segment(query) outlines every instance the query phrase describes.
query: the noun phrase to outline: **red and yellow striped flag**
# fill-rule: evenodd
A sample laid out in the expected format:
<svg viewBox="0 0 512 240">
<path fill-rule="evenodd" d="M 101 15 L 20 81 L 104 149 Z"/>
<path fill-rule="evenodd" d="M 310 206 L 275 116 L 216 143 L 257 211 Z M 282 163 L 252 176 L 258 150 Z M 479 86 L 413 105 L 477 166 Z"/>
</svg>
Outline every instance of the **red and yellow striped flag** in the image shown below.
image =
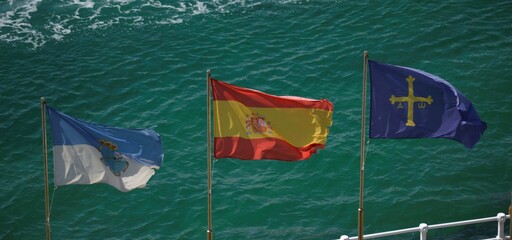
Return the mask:
<svg viewBox="0 0 512 240">
<path fill-rule="evenodd" d="M 307 159 L 320 148 L 324 148 L 332 121 L 333 104 L 325 99 L 318 100 L 289 96 L 274 96 L 255 90 L 239 87 L 216 80 L 211 78 L 214 108 L 214 158 L 235 158 L 247 160 L 270 159 L 289 161 L 294 161 Z"/>
</svg>

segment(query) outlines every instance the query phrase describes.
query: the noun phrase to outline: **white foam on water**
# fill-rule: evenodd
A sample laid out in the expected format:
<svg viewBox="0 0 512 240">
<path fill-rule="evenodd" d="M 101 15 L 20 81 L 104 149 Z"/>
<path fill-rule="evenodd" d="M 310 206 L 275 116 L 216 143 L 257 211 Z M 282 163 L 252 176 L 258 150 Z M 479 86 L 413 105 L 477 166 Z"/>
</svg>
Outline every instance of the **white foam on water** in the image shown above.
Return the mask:
<svg viewBox="0 0 512 240">
<path fill-rule="evenodd" d="M 62 0 L 58 1 L 42 0 L 9 0 L 6 12 L 0 14 L 0 41 L 12 43 L 26 43 L 35 49 L 50 41 L 63 41 L 69 34 L 80 34 L 80 29 L 91 29 L 96 30 L 105 29 L 116 25 L 141 26 L 154 24 L 159 25 L 167 25 L 180 24 L 186 21 L 194 21 L 196 15 L 215 14 L 221 14 L 252 7 L 262 2 L 254 0 L 217 0 L 207 1 L 189 0 L 177 2 L 163 2 L 159 0 L 147 0 L 143 2 L 134 0 L 108 0 L 104 1 L 84 0 Z M 51 9 L 51 12 L 37 12 L 37 21 L 43 21 L 36 24 L 31 19 L 41 3 L 45 3 L 45 9 Z M 297 2 L 297 0 L 275 0 L 280 3 Z"/>
<path fill-rule="evenodd" d="M 30 44 L 35 48 L 36 48 L 42 45 L 46 42 L 42 33 L 38 31 L 34 30 L 30 22 L 31 14 L 37 12 L 37 5 L 43 0 L 32 0 L 34 1 L 20 2 L 15 2 L 19 4 L 14 4 L 14 0 L 9 2 L 10 6 L 15 7 L 10 11 L 4 13 L 0 13 L 0 39 L 7 42 L 22 42 Z"/>
<path fill-rule="evenodd" d="M 243 8 L 246 7 L 246 1 L 244 0 L 231 0 L 226 3 L 221 2 L 221 0 L 214 0 L 213 3 L 218 12 L 223 13 L 228 13 L 230 8 L 236 8 L 237 4 L 238 5 Z"/>
<path fill-rule="evenodd" d="M 180 3 L 180 8 L 175 9 L 178 10 L 180 12 L 186 12 L 186 5 L 184 3 L 180 2 L 179 5 Z"/>
<path fill-rule="evenodd" d="M 97 21 L 93 23 L 89 26 L 87 27 L 94 30 L 108 27 L 108 23 L 106 23 L 102 21 Z"/>
<path fill-rule="evenodd" d="M 158 9 L 172 9 L 180 12 L 184 12 L 186 9 L 184 3 L 179 3 L 180 5 L 180 7 L 176 7 L 172 5 L 167 5 L 163 4 L 159 1 L 151 1 L 147 3 L 145 3 L 141 6 L 141 10 L 144 7 L 152 7 Z"/>
<path fill-rule="evenodd" d="M 119 3 L 122 5 L 126 5 L 131 3 L 136 1 L 134 0 L 110 0 L 110 2 Z"/>
<path fill-rule="evenodd" d="M 209 13 L 209 11 L 206 5 L 202 2 L 198 1 L 194 7 L 195 7 L 193 11 L 192 15 L 204 14 Z"/>
<path fill-rule="evenodd" d="M 68 26 L 66 29 L 65 25 L 67 21 L 65 21 L 60 23 L 58 22 L 50 22 L 50 25 L 51 29 L 54 33 L 51 37 L 56 40 L 59 41 L 61 41 L 64 37 L 66 35 L 71 33 L 72 32 L 71 30 L 72 26 Z"/>
<path fill-rule="evenodd" d="M 73 3 L 73 4 L 77 4 L 81 6 L 83 7 L 81 8 L 93 8 L 95 4 L 92 0 L 81 1 L 79 0 L 74 0 Z"/>
<path fill-rule="evenodd" d="M 159 21 L 156 22 L 157 24 L 166 25 L 178 24 L 183 23 L 183 19 L 179 18 L 168 18 L 170 19 L 166 19 Z"/>
</svg>

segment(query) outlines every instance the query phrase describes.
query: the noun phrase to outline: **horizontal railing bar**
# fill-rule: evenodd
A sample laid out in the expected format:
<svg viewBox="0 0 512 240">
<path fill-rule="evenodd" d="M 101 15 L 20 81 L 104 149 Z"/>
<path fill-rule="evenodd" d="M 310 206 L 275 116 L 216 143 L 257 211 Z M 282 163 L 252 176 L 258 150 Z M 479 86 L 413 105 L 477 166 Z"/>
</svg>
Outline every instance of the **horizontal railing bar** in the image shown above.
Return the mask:
<svg viewBox="0 0 512 240">
<path fill-rule="evenodd" d="M 369 234 L 371 235 L 364 235 L 364 239 L 369 239 L 376 238 L 375 236 L 371 237 L 368 236 L 372 235 L 374 234 Z M 346 238 L 346 240 L 358 240 L 358 237 L 357 236 L 353 236 L 353 237 Z M 512 238 L 510 236 L 506 236 L 505 239 L 506 240 L 512 240 Z M 488 239 L 481 239 L 484 240 L 497 240 L 497 238 L 490 238 Z M 394 234 L 397 235 L 402 234 L 400 233 L 398 234 Z M 381 237 L 386 237 L 384 236 L 378 236 Z M 336 239 L 334 240 L 338 240 L 340 239 Z M 388 236 L 390 235 L 385 235 Z"/>
<path fill-rule="evenodd" d="M 499 221 L 498 216 L 482 218 L 453 222 L 437 224 L 430 225 L 426 225 L 427 231 L 429 230 L 445 228 L 452 227 L 468 225 L 482 223 Z M 402 229 L 383 232 L 364 235 L 364 239 L 371 239 L 409 233 L 421 232 L 422 231 L 421 227 L 414 227 Z M 349 237 L 344 235 L 339 239 L 348 240 L 357 240 L 358 236 Z M 511 219 L 511 215 L 504 215 L 505 219 Z M 505 239 L 511 240 L 512 238 L 511 236 L 505 236 Z M 490 239 L 496 239 L 495 237 Z"/>
<path fill-rule="evenodd" d="M 397 230 L 387 231 L 386 232 L 376 233 L 364 235 L 364 239 L 372 239 L 382 237 L 397 235 L 408 233 L 412 233 L 417 232 L 421 229 L 418 227 L 415 227 L 411 228 Z M 349 237 L 348 240 L 356 240 L 359 238 L 356 236 L 352 237 Z"/>
<path fill-rule="evenodd" d="M 365 239 L 369 239 L 374 238 L 383 237 L 395 235 L 410 233 L 412 233 L 420 231 L 420 228 L 418 227 L 412 227 L 414 228 L 409 228 L 397 230 L 388 231 L 379 233 L 376 233 L 365 235 L 364 236 Z"/>
<path fill-rule="evenodd" d="M 476 219 L 453 222 L 445 223 L 438 224 L 428 225 L 429 230 L 434 229 L 446 228 L 451 227 L 468 225 L 480 223 L 491 222 L 495 222 L 497 221 L 497 217 L 495 216 L 496 217 L 491 217 Z"/>
</svg>

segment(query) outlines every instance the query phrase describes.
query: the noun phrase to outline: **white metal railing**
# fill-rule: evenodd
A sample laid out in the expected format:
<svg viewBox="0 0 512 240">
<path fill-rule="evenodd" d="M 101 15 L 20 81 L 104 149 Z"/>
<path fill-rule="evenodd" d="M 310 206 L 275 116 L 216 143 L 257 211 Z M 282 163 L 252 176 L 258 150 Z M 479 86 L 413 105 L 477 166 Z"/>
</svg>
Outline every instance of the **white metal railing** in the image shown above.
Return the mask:
<svg viewBox="0 0 512 240">
<path fill-rule="evenodd" d="M 498 213 L 496 217 L 491 217 L 476 219 L 455 222 L 445 223 L 439 224 L 429 225 L 422 223 L 417 227 L 403 229 L 384 232 L 365 235 L 362 237 L 365 239 L 372 239 L 402 234 L 409 233 L 420 232 L 420 240 L 427 240 L 427 233 L 429 230 L 460 226 L 482 223 L 496 221 L 498 222 L 497 237 L 488 239 L 499 240 L 510 240 L 512 236 L 505 236 L 504 229 L 505 231 L 505 223 L 506 219 L 510 219 L 510 215 L 507 215 L 503 213 Z M 338 240 L 357 240 L 358 236 L 349 237 L 346 235 L 342 235 Z"/>
</svg>

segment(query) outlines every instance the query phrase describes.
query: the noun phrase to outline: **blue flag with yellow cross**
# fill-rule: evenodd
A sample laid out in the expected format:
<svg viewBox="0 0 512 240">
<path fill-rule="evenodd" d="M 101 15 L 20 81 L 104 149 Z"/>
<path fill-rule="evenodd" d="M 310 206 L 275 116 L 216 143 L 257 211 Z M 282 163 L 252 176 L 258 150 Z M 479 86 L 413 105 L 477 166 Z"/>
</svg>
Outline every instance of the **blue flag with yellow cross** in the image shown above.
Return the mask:
<svg viewBox="0 0 512 240">
<path fill-rule="evenodd" d="M 381 63 L 369 60 L 371 90 L 370 123 L 369 138 L 446 138 L 455 140 L 463 144 L 468 148 L 473 148 L 487 128 L 487 124 L 481 120 L 473 104 L 452 85 L 439 77 L 423 71 L 411 68 Z"/>
</svg>

